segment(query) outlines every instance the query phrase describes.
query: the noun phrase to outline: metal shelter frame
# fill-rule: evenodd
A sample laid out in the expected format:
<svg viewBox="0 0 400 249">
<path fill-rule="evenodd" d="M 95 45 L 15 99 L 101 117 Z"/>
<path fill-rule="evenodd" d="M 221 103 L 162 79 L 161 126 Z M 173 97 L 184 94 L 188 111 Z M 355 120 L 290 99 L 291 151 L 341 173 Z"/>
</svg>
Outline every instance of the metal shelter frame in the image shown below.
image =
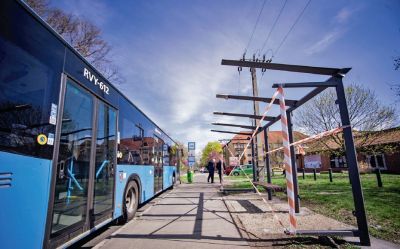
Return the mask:
<svg viewBox="0 0 400 249">
<path fill-rule="evenodd" d="M 340 114 L 346 151 L 346 157 L 349 170 L 349 177 L 351 185 L 355 210 L 353 213 L 357 221 L 357 230 L 298 230 L 296 233 L 300 235 L 311 235 L 352 236 L 359 237 L 361 245 L 370 246 L 370 241 L 363 196 L 353 136 L 350 121 L 343 83 L 343 78 L 352 68 L 336 68 L 316 67 L 299 65 L 281 64 L 255 60 L 227 60 L 223 59 L 221 64 L 230 66 L 245 67 L 252 69 L 258 68 L 264 70 L 276 70 L 290 72 L 305 73 L 330 76 L 325 82 L 279 83 L 273 84 L 272 88 L 276 88 L 280 87 L 287 88 L 313 88 L 311 91 L 299 100 L 286 100 L 286 111 L 288 127 L 289 143 L 294 143 L 291 115 L 293 111 L 326 89 L 331 87 L 335 88 L 337 95 L 337 99 L 336 103 L 339 107 Z M 274 117 L 268 117 L 264 120 L 270 121 L 255 133 L 264 132 L 265 150 L 267 153 L 265 159 L 265 165 L 267 169 L 267 182 L 271 183 L 268 137 L 267 129 L 281 119 L 281 115 Z M 299 201 L 298 188 L 296 160 L 294 150 L 294 146 L 290 146 L 295 199 L 295 212 L 299 214 Z M 271 102 L 271 98 L 218 94 L 217 93 L 216 98 L 245 100 Z M 241 117 L 258 118 L 257 116 L 246 114 L 236 114 L 220 112 L 214 112 L 214 114 L 221 115 L 227 115 Z M 217 123 L 214 125 L 222 125 L 245 128 L 242 125 Z M 248 133 L 211 130 L 217 132 L 240 134 L 246 135 Z M 256 169 L 253 161 L 253 180 L 256 181 Z M 272 200 L 272 195 L 268 191 L 268 199 Z M 252 142 L 252 150 L 254 156 L 254 146 Z M 279 105 L 279 101 L 275 100 L 274 103 Z"/>
</svg>

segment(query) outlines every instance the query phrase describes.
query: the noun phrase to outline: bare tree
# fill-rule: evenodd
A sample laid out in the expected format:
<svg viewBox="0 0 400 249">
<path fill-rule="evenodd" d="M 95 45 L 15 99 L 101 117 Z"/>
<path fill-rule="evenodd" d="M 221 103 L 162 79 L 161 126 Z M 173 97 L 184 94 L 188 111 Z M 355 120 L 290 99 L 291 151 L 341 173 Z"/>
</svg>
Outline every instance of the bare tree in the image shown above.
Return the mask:
<svg viewBox="0 0 400 249">
<path fill-rule="evenodd" d="M 399 56 L 395 58 L 394 59 L 394 64 L 395 70 L 399 70 L 400 68 L 400 56 Z"/>
<path fill-rule="evenodd" d="M 42 17 L 48 12 L 49 6 L 48 0 L 25 0 L 25 1 L 32 9 L 36 11 L 36 13 Z"/>
<path fill-rule="evenodd" d="M 33 9 L 56 31 L 73 47 L 102 73 L 106 78 L 114 83 L 122 83 L 124 80 L 120 74 L 117 67 L 112 63 L 110 54 L 111 48 L 109 44 L 102 38 L 100 29 L 90 21 L 69 13 L 66 13 L 62 10 L 57 8 L 53 8 L 49 6 L 48 0 L 26 0 L 26 3 Z"/>
<path fill-rule="evenodd" d="M 394 108 L 382 105 L 378 100 L 374 92 L 369 89 L 357 84 L 353 84 L 345 88 L 346 97 L 352 129 L 355 130 L 355 136 L 357 141 L 356 145 L 362 150 L 368 148 L 368 146 L 374 140 L 374 136 L 380 135 L 377 131 L 392 127 L 396 121 L 396 117 Z M 335 102 L 337 98 L 335 91 L 331 89 L 318 96 L 298 110 L 295 117 L 295 121 L 298 126 L 306 132 L 310 134 L 315 134 L 341 126 L 341 121 L 338 107 Z M 341 134 L 337 134 L 328 139 L 323 139 L 319 141 L 325 150 L 331 151 L 339 147 L 338 154 L 343 154 L 344 150 L 344 142 Z"/>
<path fill-rule="evenodd" d="M 391 88 L 395 93 L 397 97 L 400 97 L 400 83 L 398 84 L 393 84 L 391 87 Z M 395 70 L 399 70 L 400 68 L 400 56 L 399 56 L 395 58 L 394 59 L 394 68 Z"/>
</svg>

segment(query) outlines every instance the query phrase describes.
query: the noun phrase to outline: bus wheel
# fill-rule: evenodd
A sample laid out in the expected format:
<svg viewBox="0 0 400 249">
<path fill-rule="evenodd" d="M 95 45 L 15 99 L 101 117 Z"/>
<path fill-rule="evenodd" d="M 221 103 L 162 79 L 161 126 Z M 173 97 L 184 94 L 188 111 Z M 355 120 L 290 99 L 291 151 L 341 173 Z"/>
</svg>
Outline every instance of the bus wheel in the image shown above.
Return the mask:
<svg viewBox="0 0 400 249">
<path fill-rule="evenodd" d="M 134 217 L 138 207 L 139 197 L 138 187 L 135 181 L 130 181 L 125 189 L 123 207 L 123 211 L 124 221 L 126 222 L 130 220 Z"/>
<path fill-rule="evenodd" d="M 239 176 L 239 172 L 234 172 L 233 175 L 235 176 Z"/>
</svg>

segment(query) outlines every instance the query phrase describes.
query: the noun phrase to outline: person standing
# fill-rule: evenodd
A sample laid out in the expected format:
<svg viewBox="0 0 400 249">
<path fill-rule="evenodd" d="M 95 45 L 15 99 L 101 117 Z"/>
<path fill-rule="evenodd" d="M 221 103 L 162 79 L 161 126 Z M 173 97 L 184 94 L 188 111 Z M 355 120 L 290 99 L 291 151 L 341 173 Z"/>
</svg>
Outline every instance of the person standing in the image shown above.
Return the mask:
<svg viewBox="0 0 400 249">
<path fill-rule="evenodd" d="M 222 160 L 220 159 L 216 165 L 216 169 L 217 167 L 219 178 L 221 184 L 222 182 L 222 174 L 224 170 L 224 164 Z"/>
<path fill-rule="evenodd" d="M 208 164 L 207 168 L 209 173 L 207 180 L 207 182 L 210 182 L 210 178 L 211 179 L 211 183 L 214 183 L 214 177 L 215 163 L 215 159 L 213 159 L 209 161 Z"/>
</svg>

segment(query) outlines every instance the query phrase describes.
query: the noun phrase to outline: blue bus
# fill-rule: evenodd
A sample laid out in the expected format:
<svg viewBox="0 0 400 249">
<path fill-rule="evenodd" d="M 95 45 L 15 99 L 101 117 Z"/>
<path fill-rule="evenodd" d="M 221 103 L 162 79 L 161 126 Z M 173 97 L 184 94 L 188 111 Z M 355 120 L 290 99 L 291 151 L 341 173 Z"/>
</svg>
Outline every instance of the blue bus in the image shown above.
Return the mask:
<svg viewBox="0 0 400 249">
<path fill-rule="evenodd" d="M 176 148 L 176 143 L 119 91 L 23 2 L 15 0 L 1 0 L 0 5 L 0 248 L 49 248 L 66 247 L 101 227 L 114 220 L 127 221 L 133 218 L 139 204 L 147 201 L 164 190 L 173 187 L 179 172 L 179 152 Z M 140 85 L 132 83 L 132 87 L 140 92 Z"/>
</svg>

